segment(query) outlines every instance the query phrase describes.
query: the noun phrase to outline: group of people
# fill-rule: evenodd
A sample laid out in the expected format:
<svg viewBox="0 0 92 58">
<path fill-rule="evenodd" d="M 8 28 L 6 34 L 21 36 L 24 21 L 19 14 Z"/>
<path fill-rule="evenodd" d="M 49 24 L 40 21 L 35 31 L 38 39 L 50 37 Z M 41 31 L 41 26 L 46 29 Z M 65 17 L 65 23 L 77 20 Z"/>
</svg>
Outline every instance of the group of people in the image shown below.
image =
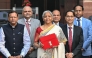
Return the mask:
<svg viewBox="0 0 92 58">
<path fill-rule="evenodd" d="M 74 11 L 72 11 L 70 10 L 65 13 L 65 18 L 66 24 L 64 24 L 60 23 L 61 15 L 59 10 L 53 10 L 53 12 L 47 10 L 43 12 L 42 17 L 44 23 L 42 26 L 39 20 L 37 19 L 32 18 L 33 12 L 31 7 L 29 6 L 25 6 L 22 11 L 22 14 L 24 18 L 18 19 L 18 13 L 15 11 L 11 11 L 8 15 L 8 24 L 4 25 L 0 28 L 0 51 L 2 54 L 2 58 L 90 58 L 90 57 L 92 54 L 92 48 L 91 44 L 92 40 L 92 22 L 88 19 L 83 17 L 83 11 L 84 9 L 82 5 L 77 5 L 74 7 Z M 43 45 L 40 41 L 40 37 L 48 35 L 54 33 L 55 33 L 56 36 L 59 42 L 59 45 L 45 50 L 41 47 L 43 47 Z"/>
</svg>

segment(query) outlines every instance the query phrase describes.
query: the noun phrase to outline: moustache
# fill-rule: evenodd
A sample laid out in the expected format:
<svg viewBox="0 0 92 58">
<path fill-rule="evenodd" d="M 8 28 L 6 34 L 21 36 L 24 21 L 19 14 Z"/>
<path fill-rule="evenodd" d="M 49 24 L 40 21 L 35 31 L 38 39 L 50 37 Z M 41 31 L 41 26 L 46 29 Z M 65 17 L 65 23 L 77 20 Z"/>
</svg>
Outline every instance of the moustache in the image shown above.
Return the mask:
<svg viewBox="0 0 92 58">
<path fill-rule="evenodd" d="M 31 14 L 26 14 L 26 16 L 29 16 Z"/>
</svg>

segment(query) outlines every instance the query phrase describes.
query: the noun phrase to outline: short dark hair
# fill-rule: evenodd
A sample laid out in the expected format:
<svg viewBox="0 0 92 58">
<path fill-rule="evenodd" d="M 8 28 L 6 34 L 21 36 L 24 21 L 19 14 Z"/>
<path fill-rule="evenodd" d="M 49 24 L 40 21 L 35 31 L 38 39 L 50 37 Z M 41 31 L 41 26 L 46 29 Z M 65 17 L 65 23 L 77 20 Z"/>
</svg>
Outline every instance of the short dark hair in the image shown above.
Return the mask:
<svg viewBox="0 0 92 58">
<path fill-rule="evenodd" d="M 11 13 L 16 13 L 18 17 L 18 13 L 15 11 L 11 11 L 9 12 L 8 13 L 8 18 Z"/>
<path fill-rule="evenodd" d="M 75 16 L 74 12 L 71 10 L 69 10 L 65 12 L 65 16 L 66 16 L 68 12 L 72 12 L 74 16 Z"/>
<path fill-rule="evenodd" d="M 83 9 L 81 10 L 84 10 L 84 7 L 83 6 L 79 4 L 80 5 L 75 5 L 73 9 L 74 11 L 76 7 L 79 6 Z"/>
</svg>

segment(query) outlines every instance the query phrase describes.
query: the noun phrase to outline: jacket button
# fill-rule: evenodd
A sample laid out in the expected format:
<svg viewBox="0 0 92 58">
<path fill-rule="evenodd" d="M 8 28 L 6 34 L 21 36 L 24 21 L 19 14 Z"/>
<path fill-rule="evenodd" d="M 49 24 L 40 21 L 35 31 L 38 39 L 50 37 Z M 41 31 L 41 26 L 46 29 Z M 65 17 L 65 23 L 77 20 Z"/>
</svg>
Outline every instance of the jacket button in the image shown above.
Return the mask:
<svg viewBox="0 0 92 58">
<path fill-rule="evenodd" d="M 15 52 L 14 51 L 14 53 L 15 53 Z"/>
<path fill-rule="evenodd" d="M 14 42 L 13 44 L 15 44 Z"/>
<path fill-rule="evenodd" d="M 15 38 L 12 39 L 15 40 Z"/>
<path fill-rule="evenodd" d="M 15 49 L 15 48 L 14 47 L 14 49 Z"/>
<path fill-rule="evenodd" d="M 15 33 L 12 34 L 15 35 Z"/>
</svg>

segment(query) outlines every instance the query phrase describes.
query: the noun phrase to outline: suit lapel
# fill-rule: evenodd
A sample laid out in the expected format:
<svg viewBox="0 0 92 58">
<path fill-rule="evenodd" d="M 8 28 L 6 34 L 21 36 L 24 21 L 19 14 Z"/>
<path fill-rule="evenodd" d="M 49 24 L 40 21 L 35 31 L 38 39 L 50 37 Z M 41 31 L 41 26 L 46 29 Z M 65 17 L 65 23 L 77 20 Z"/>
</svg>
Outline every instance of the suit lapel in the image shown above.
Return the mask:
<svg viewBox="0 0 92 58">
<path fill-rule="evenodd" d="M 67 30 L 67 26 L 66 24 L 64 30 L 66 38 L 68 39 L 68 34 Z"/>
<path fill-rule="evenodd" d="M 72 47 L 72 51 L 75 43 L 76 37 L 75 39 L 76 35 L 76 31 L 77 33 L 76 28 L 76 26 L 74 24 L 73 32 L 73 36 Z"/>
<path fill-rule="evenodd" d="M 63 24 L 59 22 L 59 26 L 62 26 Z"/>
<path fill-rule="evenodd" d="M 82 27 L 83 29 L 86 25 L 85 19 L 82 17 Z"/>
<path fill-rule="evenodd" d="M 65 25 L 63 31 L 64 29 L 64 33 L 68 41 L 68 34 L 67 28 L 67 24 Z M 68 52 L 69 50 L 69 46 L 67 41 L 65 46 L 67 50 Z"/>
<path fill-rule="evenodd" d="M 74 24 L 73 33 L 73 38 L 72 45 L 73 45 L 75 38 L 74 38 L 76 34 L 76 28 Z"/>
<path fill-rule="evenodd" d="M 29 23 L 31 23 L 30 27 L 31 31 L 30 32 L 30 36 L 31 36 L 33 32 L 32 32 L 35 26 L 33 18 L 31 18 L 31 22 Z"/>
<path fill-rule="evenodd" d="M 21 24 L 25 25 L 25 22 L 24 17 L 21 21 Z"/>
</svg>

